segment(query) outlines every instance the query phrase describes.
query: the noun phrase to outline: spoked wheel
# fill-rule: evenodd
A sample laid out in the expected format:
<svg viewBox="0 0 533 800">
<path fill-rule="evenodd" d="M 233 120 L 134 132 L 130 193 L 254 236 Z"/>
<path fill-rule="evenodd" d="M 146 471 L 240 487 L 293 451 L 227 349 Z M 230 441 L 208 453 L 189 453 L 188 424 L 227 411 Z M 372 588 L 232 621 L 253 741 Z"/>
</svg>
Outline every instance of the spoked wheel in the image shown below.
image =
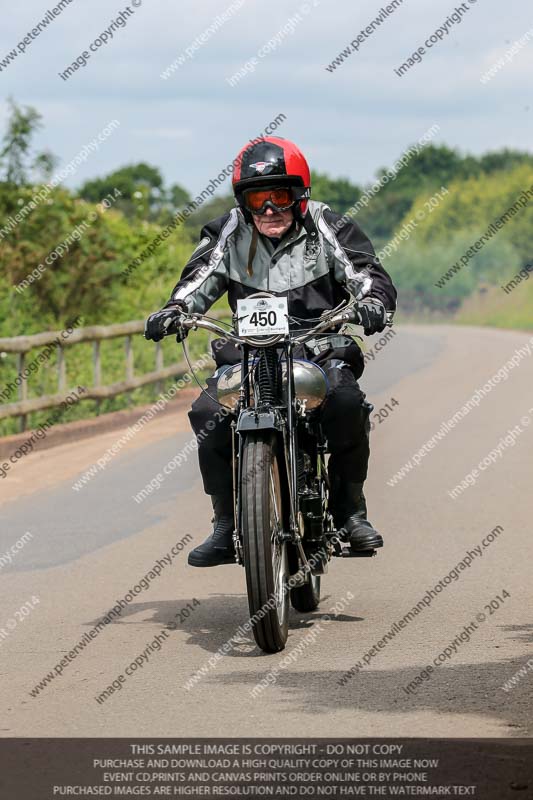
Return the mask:
<svg viewBox="0 0 533 800">
<path fill-rule="evenodd" d="M 243 446 L 242 527 L 244 557 L 250 616 L 252 621 L 255 641 L 263 651 L 271 653 L 284 649 L 288 634 L 289 596 L 287 585 L 289 577 L 289 568 L 286 542 L 281 542 L 279 536 L 283 529 L 284 512 L 275 435 L 270 432 L 248 434 Z"/>
</svg>

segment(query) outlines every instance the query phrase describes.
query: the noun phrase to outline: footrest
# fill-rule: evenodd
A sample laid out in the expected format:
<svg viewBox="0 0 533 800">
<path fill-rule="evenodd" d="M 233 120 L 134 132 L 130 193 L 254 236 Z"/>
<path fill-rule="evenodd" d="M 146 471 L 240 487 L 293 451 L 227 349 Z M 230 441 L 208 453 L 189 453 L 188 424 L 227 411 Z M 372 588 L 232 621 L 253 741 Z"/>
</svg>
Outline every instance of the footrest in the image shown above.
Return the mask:
<svg viewBox="0 0 533 800">
<path fill-rule="evenodd" d="M 377 551 L 376 549 L 372 549 L 361 551 L 356 551 L 352 550 L 350 546 L 349 545 L 341 547 L 341 552 L 334 552 L 333 555 L 338 557 L 347 558 L 351 558 L 372 557 L 376 555 Z"/>
</svg>

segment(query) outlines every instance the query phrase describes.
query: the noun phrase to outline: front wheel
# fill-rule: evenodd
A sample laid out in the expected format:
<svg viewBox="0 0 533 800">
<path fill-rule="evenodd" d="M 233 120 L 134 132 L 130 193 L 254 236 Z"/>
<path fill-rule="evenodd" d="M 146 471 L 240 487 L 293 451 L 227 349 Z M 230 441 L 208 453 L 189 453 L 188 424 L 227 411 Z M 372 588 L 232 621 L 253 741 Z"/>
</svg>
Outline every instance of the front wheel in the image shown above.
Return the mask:
<svg viewBox="0 0 533 800">
<path fill-rule="evenodd" d="M 248 434 L 243 445 L 242 458 L 242 479 L 241 492 L 243 551 L 250 613 L 255 641 L 263 651 L 273 653 L 284 649 L 288 637 L 289 593 L 288 589 L 289 569 L 287 543 L 279 539 L 283 529 L 284 514 L 276 438 L 272 431 Z"/>
</svg>

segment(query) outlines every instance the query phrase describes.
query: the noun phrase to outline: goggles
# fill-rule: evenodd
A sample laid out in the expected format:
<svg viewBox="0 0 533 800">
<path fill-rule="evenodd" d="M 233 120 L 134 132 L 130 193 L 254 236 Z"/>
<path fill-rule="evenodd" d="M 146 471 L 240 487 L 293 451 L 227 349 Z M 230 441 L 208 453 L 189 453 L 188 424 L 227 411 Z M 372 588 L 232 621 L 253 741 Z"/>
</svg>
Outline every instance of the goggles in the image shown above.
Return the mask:
<svg viewBox="0 0 533 800">
<path fill-rule="evenodd" d="M 261 215 L 265 213 L 268 207 L 277 212 L 285 211 L 292 207 L 295 201 L 292 189 L 289 187 L 280 187 L 263 190 L 251 189 L 243 192 L 244 204 L 247 210 L 254 214 Z"/>
</svg>

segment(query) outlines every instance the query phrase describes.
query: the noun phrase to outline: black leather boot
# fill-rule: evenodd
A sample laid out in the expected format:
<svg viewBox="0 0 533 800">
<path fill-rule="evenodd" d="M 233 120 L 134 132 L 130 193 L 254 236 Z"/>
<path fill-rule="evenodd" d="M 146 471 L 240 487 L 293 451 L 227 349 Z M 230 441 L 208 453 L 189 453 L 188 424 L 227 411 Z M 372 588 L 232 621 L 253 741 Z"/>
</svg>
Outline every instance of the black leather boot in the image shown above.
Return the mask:
<svg viewBox="0 0 533 800">
<path fill-rule="evenodd" d="M 367 510 L 366 501 L 363 490 L 363 483 L 357 483 L 335 476 L 332 486 L 334 520 L 337 527 L 346 530 L 351 549 L 355 551 L 361 551 L 379 548 L 383 546 L 383 538 L 374 528 L 367 518 Z"/>
<path fill-rule="evenodd" d="M 233 499 L 231 495 L 211 495 L 214 513 L 214 529 L 210 536 L 201 544 L 190 552 L 188 558 L 188 564 L 197 567 L 208 567 L 226 564 L 235 563 L 235 552 L 232 537 L 234 526 Z"/>
</svg>

